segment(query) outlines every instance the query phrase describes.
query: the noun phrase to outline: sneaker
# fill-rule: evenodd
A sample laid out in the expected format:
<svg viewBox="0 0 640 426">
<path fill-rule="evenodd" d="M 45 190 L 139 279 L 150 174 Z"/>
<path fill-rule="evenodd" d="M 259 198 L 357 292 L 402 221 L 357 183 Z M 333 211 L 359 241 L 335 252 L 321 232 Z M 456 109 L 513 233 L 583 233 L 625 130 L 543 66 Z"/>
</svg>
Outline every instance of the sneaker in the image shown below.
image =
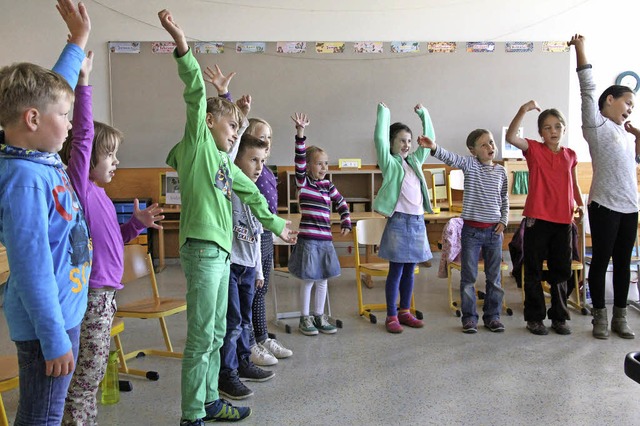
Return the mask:
<svg viewBox="0 0 640 426">
<path fill-rule="evenodd" d="M 418 319 L 413 315 L 409 312 L 401 312 L 403 313 L 399 313 L 398 317 L 399 323 L 414 328 L 421 328 L 425 325 L 423 321 Z"/>
<path fill-rule="evenodd" d="M 221 374 L 218 383 L 218 390 L 220 394 L 230 399 L 237 400 L 245 399 L 253 395 L 253 391 L 251 390 L 241 382 L 237 371 L 234 371 L 228 374 Z"/>
<path fill-rule="evenodd" d="M 546 326 L 544 325 L 542 321 L 528 321 L 527 324 L 526 328 L 533 334 L 538 335 L 546 335 L 548 334 L 548 330 Z"/>
<path fill-rule="evenodd" d="M 563 335 L 570 335 L 571 333 L 571 329 L 566 323 L 566 321 L 552 320 L 552 324 L 551 328 L 558 334 Z"/>
<path fill-rule="evenodd" d="M 313 316 L 300 316 L 299 331 L 303 334 L 309 336 L 318 335 L 318 329 L 314 326 Z"/>
<path fill-rule="evenodd" d="M 504 332 L 505 328 L 503 324 L 498 319 L 494 319 L 483 325 L 487 328 L 492 332 Z"/>
<path fill-rule="evenodd" d="M 473 334 L 477 333 L 477 324 L 476 322 L 472 320 L 467 320 L 463 325 L 463 327 L 462 332 L 466 334 Z"/>
<path fill-rule="evenodd" d="M 314 315 L 313 320 L 315 327 L 321 332 L 325 334 L 333 334 L 337 332 L 337 327 L 330 323 L 327 316 L 323 314 L 324 315 Z"/>
<path fill-rule="evenodd" d="M 277 339 L 268 338 L 260 345 L 262 346 L 278 359 L 287 358 L 293 355 L 293 352 L 289 349 L 283 346 Z"/>
<path fill-rule="evenodd" d="M 267 349 L 261 344 L 258 343 L 250 347 L 251 353 L 249 359 L 253 363 L 259 366 L 271 366 L 277 364 L 278 362 L 277 358 Z"/>
<path fill-rule="evenodd" d="M 252 412 L 251 408 L 247 407 L 235 407 L 230 403 L 223 399 L 218 399 L 218 400 L 205 404 L 206 415 L 203 420 L 206 422 L 211 421 L 225 421 L 232 422 L 244 419 L 250 416 Z M 201 423 L 197 426 L 205 424 Z"/>
<path fill-rule="evenodd" d="M 387 317 L 385 321 L 385 325 L 387 332 L 395 334 L 402 333 L 403 329 L 403 328 L 398 320 L 397 316 L 393 316 L 391 317 Z"/>
<path fill-rule="evenodd" d="M 246 380 L 246 381 L 261 382 L 267 381 L 275 376 L 275 372 L 267 370 L 262 369 L 251 362 L 245 362 L 241 361 L 238 369 L 238 373 L 239 377 Z"/>
<path fill-rule="evenodd" d="M 203 419 L 190 420 L 182 419 L 180 421 L 180 426 L 205 426 Z"/>
</svg>

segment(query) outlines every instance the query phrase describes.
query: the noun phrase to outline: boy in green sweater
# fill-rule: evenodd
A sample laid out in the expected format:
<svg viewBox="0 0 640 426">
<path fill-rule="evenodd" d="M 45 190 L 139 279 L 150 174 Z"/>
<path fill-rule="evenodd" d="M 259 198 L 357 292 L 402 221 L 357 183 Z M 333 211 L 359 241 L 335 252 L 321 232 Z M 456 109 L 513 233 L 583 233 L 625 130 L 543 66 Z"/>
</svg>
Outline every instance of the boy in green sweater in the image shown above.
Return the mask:
<svg viewBox="0 0 640 426">
<path fill-rule="evenodd" d="M 295 233 L 288 228 L 285 221 L 269 212 L 266 202 L 255 185 L 229 158 L 227 153 L 238 138 L 237 132 L 245 117 L 236 105 L 221 98 L 207 98 L 201 70 L 187 44 L 183 30 L 176 24 L 168 10 L 158 12 L 161 23 L 176 43 L 175 55 L 180 78 L 185 83 L 184 97 L 187 107 L 186 125 L 182 140 L 172 148 L 167 157 L 167 164 L 179 173 L 182 205 L 180 227 L 180 257 L 187 283 L 187 335 L 182 364 L 181 402 L 182 416 L 180 426 L 203 425 L 205 421 L 236 421 L 250 416 L 251 408 L 234 406 L 218 397 L 218 377 L 220 366 L 220 350 L 226 331 L 226 319 L 232 235 L 232 214 L 231 191 L 235 192 L 243 203 L 249 206 L 262 225 L 290 243 L 295 241 Z"/>
</svg>

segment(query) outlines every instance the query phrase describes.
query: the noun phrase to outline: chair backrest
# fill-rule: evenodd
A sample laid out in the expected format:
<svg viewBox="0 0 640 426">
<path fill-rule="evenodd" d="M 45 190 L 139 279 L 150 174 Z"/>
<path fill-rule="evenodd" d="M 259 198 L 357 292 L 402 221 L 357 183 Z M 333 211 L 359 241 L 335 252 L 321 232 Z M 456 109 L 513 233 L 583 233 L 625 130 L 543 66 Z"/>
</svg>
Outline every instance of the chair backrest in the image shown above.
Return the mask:
<svg viewBox="0 0 640 426">
<path fill-rule="evenodd" d="M 124 271 L 122 279 L 122 284 L 126 284 L 130 282 L 149 275 L 153 273 L 152 265 L 150 267 L 150 257 L 146 247 L 141 245 L 132 244 L 130 245 L 125 245 L 124 252 Z"/>
<path fill-rule="evenodd" d="M 462 170 L 456 169 L 452 169 L 449 174 L 449 185 L 450 189 L 455 190 L 464 190 L 464 174 Z"/>
<path fill-rule="evenodd" d="M 356 222 L 354 236 L 357 244 L 370 245 L 379 245 L 386 223 L 386 219 L 382 218 L 374 218 L 370 219 L 363 219 Z"/>
</svg>

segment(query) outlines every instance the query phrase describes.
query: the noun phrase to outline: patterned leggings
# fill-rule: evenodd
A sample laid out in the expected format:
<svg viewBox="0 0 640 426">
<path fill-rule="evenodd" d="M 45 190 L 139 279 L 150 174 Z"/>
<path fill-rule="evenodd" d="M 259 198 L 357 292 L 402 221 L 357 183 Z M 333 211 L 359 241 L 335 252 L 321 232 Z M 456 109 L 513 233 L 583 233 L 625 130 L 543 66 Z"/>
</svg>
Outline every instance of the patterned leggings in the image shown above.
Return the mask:
<svg viewBox="0 0 640 426">
<path fill-rule="evenodd" d="M 261 245 L 262 267 L 264 278 L 264 284 L 262 288 L 256 288 L 252 306 L 252 314 L 253 334 L 251 338 L 250 344 L 253 345 L 257 342 L 264 342 L 268 337 L 265 301 L 265 296 L 268 290 L 270 276 L 273 265 L 273 257 L 274 253 L 273 240 L 273 234 L 269 231 L 265 231 L 261 236 Z"/>
<path fill-rule="evenodd" d="M 116 311 L 115 291 L 108 291 L 89 289 L 87 308 L 82 324 L 80 335 L 80 343 L 75 371 L 67 393 L 64 410 L 63 425 L 92 425 L 96 424 L 97 409 L 96 404 L 96 396 L 99 385 L 104 376 L 108 359 L 110 346 L 110 334 L 112 321 Z"/>
</svg>

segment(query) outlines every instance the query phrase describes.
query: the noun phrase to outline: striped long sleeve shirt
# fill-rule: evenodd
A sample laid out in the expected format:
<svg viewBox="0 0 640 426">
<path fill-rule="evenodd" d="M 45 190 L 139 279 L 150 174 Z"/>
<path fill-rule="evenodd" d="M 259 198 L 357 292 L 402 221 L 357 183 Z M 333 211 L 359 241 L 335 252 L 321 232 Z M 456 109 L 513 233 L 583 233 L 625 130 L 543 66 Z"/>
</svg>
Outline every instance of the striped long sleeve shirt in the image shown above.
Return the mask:
<svg viewBox="0 0 640 426">
<path fill-rule="evenodd" d="M 462 156 L 448 151 L 438 145 L 432 155 L 450 166 L 461 169 L 464 174 L 463 210 L 461 216 L 464 220 L 487 223 L 501 223 L 507 226 L 509 209 L 507 176 L 505 168 L 499 164 L 483 165 L 475 156 Z"/>
<path fill-rule="evenodd" d="M 327 179 L 316 180 L 306 174 L 306 147 L 305 143 L 306 137 L 299 139 L 296 135 L 295 156 L 295 172 L 301 218 L 298 235 L 305 238 L 321 240 L 332 240 L 330 216 L 331 212 L 332 202 L 336 204 L 338 212 L 341 218 L 341 227 L 351 229 L 351 221 L 347 203 L 332 182 Z"/>
</svg>

